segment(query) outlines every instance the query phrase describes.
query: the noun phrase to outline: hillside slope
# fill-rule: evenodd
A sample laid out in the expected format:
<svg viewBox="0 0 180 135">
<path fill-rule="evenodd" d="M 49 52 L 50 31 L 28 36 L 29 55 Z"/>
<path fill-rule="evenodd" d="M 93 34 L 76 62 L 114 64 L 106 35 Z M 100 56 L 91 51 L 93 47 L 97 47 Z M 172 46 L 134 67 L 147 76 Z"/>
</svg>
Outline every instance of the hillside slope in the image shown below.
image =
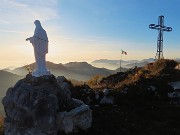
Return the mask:
<svg viewBox="0 0 180 135">
<path fill-rule="evenodd" d="M 10 72 L 0 70 L 0 93 L 2 96 L 2 93 L 1 92 L 4 91 L 4 88 L 6 92 L 7 88 L 13 86 L 18 80 L 22 78 L 21 76 L 15 74 L 9 73 Z"/>
<path fill-rule="evenodd" d="M 100 81 L 100 83 L 92 87 L 93 89 L 97 89 L 101 90 L 106 89 L 112 89 L 113 91 L 113 95 L 117 101 L 115 102 L 121 102 L 123 99 L 128 101 L 129 102 L 147 102 L 153 102 L 159 100 L 159 101 L 168 102 L 175 102 L 180 103 L 180 98 L 170 98 L 169 95 L 173 95 L 178 96 L 178 94 L 171 84 L 172 84 L 172 82 L 178 83 L 180 80 L 180 70 L 176 69 L 177 62 L 173 60 L 159 60 L 159 61 L 149 64 L 146 66 L 129 70 L 125 72 L 121 72 L 116 74 L 105 77 Z"/>
<path fill-rule="evenodd" d="M 5 95 L 8 88 L 13 86 L 18 80 L 22 78 L 21 76 L 15 74 L 9 73 L 10 72 L 0 70 L 0 100 L 2 100 L 2 99 Z M 4 109 L 1 102 L 0 105 L 0 113 L 1 115 L 4 111 Z"/>
</svg>

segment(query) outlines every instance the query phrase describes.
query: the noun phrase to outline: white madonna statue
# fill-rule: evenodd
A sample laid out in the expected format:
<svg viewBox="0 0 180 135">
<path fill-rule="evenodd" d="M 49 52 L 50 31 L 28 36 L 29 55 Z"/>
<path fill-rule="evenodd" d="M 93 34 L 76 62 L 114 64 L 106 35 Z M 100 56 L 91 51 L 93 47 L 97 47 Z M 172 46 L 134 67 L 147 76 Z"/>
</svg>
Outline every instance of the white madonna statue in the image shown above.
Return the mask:
<svg viewBox="0 0 180 135">
<path fill-rule="evenodd" d="M 29 40 L 32 44 L 34 48 L 34 52 L 36 64 L 35 69 L 32 74 L 33 76 L 38 77 L 45 75 L 49 75 L 51 74 L 50 71 L 47 70 L 46 65 L 46 61 L 45 57 L 48 52 L 48 38 L 45 30 L 43 29 L 39 20 L 36 20 L 34 23 L 36 26 L 34 33 L 35 34 L 31 37 L 26 39 L 27 42 Z"/>
</svg>

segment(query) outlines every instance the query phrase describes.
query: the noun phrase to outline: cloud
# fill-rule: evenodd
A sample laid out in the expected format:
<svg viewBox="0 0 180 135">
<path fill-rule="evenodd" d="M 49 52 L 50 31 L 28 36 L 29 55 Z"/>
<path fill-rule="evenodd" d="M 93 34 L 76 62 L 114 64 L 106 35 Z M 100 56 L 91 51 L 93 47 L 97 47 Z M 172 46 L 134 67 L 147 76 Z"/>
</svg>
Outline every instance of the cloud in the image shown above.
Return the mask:
<svg viewBox="0 0 180 135">
<path fill-rule="evenodd" d="M 31 23 L 35 20 L 38 19 L 42 21 L 45 21 L 53 19 L 58 17 L 57 8 L 56 6 L 57 0 L 49 0 L 43 1 L 38 0 L 34 1 L 28 0 L 1 0 L 0 9 L 0 23 L 2 24 L 21 23 Z"/>
<path fill-rule="evenodd" d="M 103 39 L 108 39 L 111 37 L 89 37 L 81 38 L 71 37 L 57 36 L 60 38 L 66 40 L 80 41 L 101 41 Z"/>
<path fill-rule="evenodd" d="M 24 34 L 28 34 L 30 33 L 19 31 L 13 31 L 0 29 L 1 32 L 11 33 Z"/>
</svg>

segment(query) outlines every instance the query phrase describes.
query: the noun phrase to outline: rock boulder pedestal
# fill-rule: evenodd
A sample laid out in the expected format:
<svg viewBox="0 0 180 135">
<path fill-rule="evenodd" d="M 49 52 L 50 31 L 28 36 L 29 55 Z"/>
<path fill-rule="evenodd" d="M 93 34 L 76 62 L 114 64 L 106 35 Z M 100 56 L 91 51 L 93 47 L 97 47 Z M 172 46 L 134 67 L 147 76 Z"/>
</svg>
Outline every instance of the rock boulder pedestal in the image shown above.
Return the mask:
<svg viewBox="0 0 180 135">
<path fill-rule="evenodd" d="M 48 75 L 39 77 L 35 77 L 28 75 L 23 79 L 19 80 L 13 88 L 9 88 L 5 96 L 2 101 L 5 111 L 6 115 L 5 124 L 5 129 L 4 134 L 7 135 L 57 135 L 57 131 L 64 131 L 65 133 L 69 133 L 73 132 L 78 129 L 86 130 L 91 127 L 92 117 L 92 113 L 91 109 L 80 100 L 71 98 L 70 85 L 64 77 L 60 77 L 54 78 L 56 77 L 52 75 Z"/>
</svg>

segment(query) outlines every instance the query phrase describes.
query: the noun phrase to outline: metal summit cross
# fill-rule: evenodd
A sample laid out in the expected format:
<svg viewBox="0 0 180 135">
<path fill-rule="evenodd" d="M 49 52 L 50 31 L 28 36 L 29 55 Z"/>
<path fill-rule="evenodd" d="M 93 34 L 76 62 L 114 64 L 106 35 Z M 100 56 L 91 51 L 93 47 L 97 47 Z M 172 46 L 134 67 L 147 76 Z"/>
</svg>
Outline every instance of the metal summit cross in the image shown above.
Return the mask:
<svg viewBox="0 0 180 135">
<path fill-rule="evenodd" d="M 155 58 L 159 60 L 159 59 L 163 59 L 164 58 L 163 55 L 163 32 L 165 31 L 169 32 L 173 30 L 171 29 L 173 28 L 164 26 L 164 16 L 160 15 L 162 16 L 159 16 L 158 25 L 154 24 L 150 24 L 149 27 L 149 28 L 158 30 L 159 34 L 158 33 L 157 46 L 157 50 L 156 57 Z"/>
</svg>

